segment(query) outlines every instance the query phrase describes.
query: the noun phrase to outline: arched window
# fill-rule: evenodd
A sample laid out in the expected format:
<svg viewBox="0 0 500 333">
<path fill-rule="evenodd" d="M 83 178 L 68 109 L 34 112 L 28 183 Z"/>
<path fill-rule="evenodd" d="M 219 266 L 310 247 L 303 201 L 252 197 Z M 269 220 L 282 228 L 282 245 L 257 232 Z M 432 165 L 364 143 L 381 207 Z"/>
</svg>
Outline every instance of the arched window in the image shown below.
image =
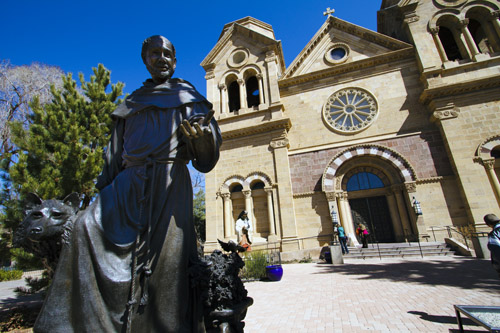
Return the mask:
<svg viewBox="0 0 500 333">
<path fill-rule="evenodd" d="M 258 81 L 256 77 L 255 76 L 251 76 L 251 77 L 247 79 L 246 83 L 247 103 L 248 107 L 254 107 L 259 105 L 259 90 Z"/>
<path fill-rule="evenodd" d="M 449 61 L 461 60 L 464 59 L 461 53 L 452 31 L 448 28 L 444 26 L 440 26 L 439 29 L 438 35 L 445 50 L 446 55 Z"/>
<path fill-rule="evenodd" d="M 228 88 L 229 106 L 229 111 L 232 112 L 239 110 L 241 105 L 240 100 L 239 85 L 237 81 L 233 81 L 233 82 L 229 84 Z"/>
<path fill-rule="evenodd" d="M 347 191 L 352 191 L 365 190 L 379 188 L 383 188 L 384 185 L 381 179 L 376 175 L 370 172 L 358 172 L 350 177 L 347 183 Z"/>
<path fill-rule="evenodd" d="M 492 49 L 484 30 L 483 29 L 481 25 L 477 20 L 473 19 L 469 19 L 468 28 L 472 36 L 477 47 L 480 51 L 482 53 L 493 53 Z"/>
<path fill-rule="evenodd" d="M 251 190 L 264 189 L 265 185 L 262 181 L 257 181 L 251 184 Z"/>
<path fill-rule="evenodd" d="M 493 148 L 490 153 L 490 156 L 495 159 L 500 158 L 500 146 L 496 146 L 498 147 Z"/>
<path fill-rule="evenodd" d="M 243 190 L 243 186 L 240 184 L 233 184 L 235 185 L 231 185 L 230 189 L 230 193 L 241 192 Z"/>
</svg>

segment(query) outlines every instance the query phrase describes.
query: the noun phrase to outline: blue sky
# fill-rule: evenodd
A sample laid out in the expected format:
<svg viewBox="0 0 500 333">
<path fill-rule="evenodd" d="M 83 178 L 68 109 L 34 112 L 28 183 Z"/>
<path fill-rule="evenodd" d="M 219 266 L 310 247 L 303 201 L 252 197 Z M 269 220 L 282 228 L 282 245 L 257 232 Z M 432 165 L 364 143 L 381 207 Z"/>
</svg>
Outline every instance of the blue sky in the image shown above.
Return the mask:
<svg viewBox="0 0 500 333">
<path fill-rule="evenodd" d="M 2 0 L 2 18 L 0 22 L 0 59 L 8 59 L 14 66 L 38 62 L 61 67 L 63 71 L 75 73 L 83 72 L 88 81 L 92 68 L 101 63 L 111 70 L 111 82 L 125 82 L 125 93 L 131 93 L 149 76 L 140 57 L 141 42 L 147 37 L 157 34 L 163 35 L 173 42 L 177 51 L 177 69 L 174 75 L 190 81 L 204 94 L 206 90 L 205 73 L 200 64 L 216 43 L 225 24 L 247 16 L 251 16 L 272 25 L 277 39 L 282 41 L 286 65 L 290 64 L 325 21 L 323 14 L 327 7 L 335 9 L 334 16 L 372 30 L 376 30 L 376 16 L 382 0 L 334 1 L 303 0 L 299 1 L 265 1 L 261 0 L 245 1 L 159 1 L 53 0 Z"/>
</svg>

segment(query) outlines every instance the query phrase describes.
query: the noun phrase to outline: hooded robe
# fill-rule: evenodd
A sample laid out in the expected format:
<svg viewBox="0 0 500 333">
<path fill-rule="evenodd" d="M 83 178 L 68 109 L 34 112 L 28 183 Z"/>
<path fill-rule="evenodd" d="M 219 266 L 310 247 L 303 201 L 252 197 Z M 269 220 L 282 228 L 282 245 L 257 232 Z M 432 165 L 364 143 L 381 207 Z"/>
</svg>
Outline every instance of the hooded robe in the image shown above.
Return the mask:
<svg viewBox="0 0 500 333">
<path fill-rule="evenodd" d="M 101 190 L 95 202 L 77 217 L 69 244 L 64 245 L 50 289 L 34 328 L 35 332 L 67 333 L 74 332 L 125 332 L 127 328 L 132 332 L 203 332 L 201 301 L 198 296 L 193 275 L 199 265 L 193 219 L 192 188 L 187 163 L 191 160 L 194 167 L 201 172 L 209 172 L 215 165 L 219 156 L 219 147 L 222 141 L 217 122 L 213 118 L 209 126 L 213 134 L 189 141 L 183 139 L 179 126 L 183 120 L 201 120 L 211 109 L 212 105 L 187 82 L 180 79 L 171 79 L 160 85 L 148 79 L 142 87 L 132 93 L 113 113 L 116 123 L 105 157 L 105 166 L 96 186 Z"/>
</svg>

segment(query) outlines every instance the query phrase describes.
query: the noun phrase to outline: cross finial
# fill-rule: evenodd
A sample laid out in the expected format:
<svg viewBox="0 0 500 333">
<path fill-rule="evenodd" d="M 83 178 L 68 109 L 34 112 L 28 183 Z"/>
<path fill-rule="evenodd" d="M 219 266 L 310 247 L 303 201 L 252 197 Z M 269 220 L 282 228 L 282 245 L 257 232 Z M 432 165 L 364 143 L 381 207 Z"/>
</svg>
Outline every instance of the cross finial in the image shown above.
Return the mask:
<svg viewBox="0 0 500 333">
<path fill-rule="evenodd" d="M 330 9 L 330 8 L 329 6 L 323 14 L 325 16 L 331 17 L 332 16 L 331 13 L 332 15 L 335 11 L 334 9 Z"/>
</svg>

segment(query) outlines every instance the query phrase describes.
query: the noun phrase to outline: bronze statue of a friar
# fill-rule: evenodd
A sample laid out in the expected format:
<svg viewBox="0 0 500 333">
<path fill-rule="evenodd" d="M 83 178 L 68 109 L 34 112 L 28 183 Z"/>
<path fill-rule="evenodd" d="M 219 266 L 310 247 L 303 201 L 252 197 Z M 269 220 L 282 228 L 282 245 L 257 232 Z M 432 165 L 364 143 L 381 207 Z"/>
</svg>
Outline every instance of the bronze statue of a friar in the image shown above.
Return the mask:
<svg viewBox="0 0 500 333">
<path fill-rule="evenodd" d="M 218 160 L 221 134 L 213 115 L 212 106 L 191 84 L 181 79 L 172 78 L 176 65 L 175 49 L 171 42 L 161 36 L 153 36 L 143 41 L 142 58 L 152 77 L 128 97 L 113 113 L 115 126 L 105 157 L 105 165 L 97 183 L 100 193 L 95 202 L 75 219 L 70 241 L 62 249 L 57 268 L 45 302 L 34 328 L 34 332 L 197 332 L 204 331 L 201 304 L 195 273 L 202 264 L 198 256 L 193 218 L 192 189 L 187 163 L 191 160 L 193 166 L 202 173 L 210 171 Z"/>
</svg>

